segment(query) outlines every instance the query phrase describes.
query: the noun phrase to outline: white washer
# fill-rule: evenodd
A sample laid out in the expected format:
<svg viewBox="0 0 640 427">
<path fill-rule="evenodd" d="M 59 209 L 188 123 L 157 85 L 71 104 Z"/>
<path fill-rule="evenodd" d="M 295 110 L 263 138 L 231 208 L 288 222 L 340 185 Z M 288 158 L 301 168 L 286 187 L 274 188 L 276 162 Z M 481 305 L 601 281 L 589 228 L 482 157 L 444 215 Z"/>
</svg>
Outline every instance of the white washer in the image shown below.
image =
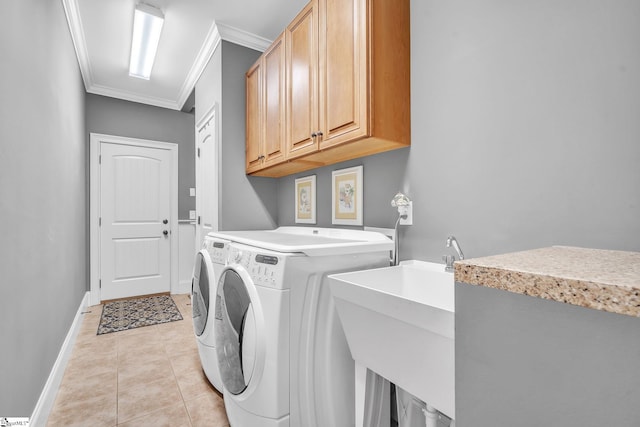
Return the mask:
<svg viewBox="0 0 640 427">
<path fill-rule="evenodd" d="M 300 254 L 285 254 L 245 245 L 233 243 L 230 246 L 229 263 L 222 273 L 217 293 L 215 331 L 217 352 L 224 392 L 224 398 L 230 425 L 235 426 L 289 426 L 289 291 L 283 278 L 286 265 L 296 258 L 300 258 Z"/>
<path fill-rule="evenodd" d="M 214 237 L 231 241 L 228 263 L 221 277 L 218 291 L 220 314 L 216 316 L 216 345 L 224 389 L 225 405 L 230 423 L 232 427 L 349 426 L 355 424 L 354 405 L 354 364 L 329 289 L 326 277 L 334 273 L 387 266 L 393 242 L 381 234 L 354 230 L 301 227 L 281 227 L 275 230 L 223 232 L 209 233 Z"/>
<path fill-rule="evenodd" d="M 215 336 L 214 331 L 215 301 L 218 281 L 226 264 L 229 242 L 225 240 L 206 236 L 201 249 L 196 255 L 192 283 L 192 311 L 194 332 L 198 346 L 199 354 L 203 370 L 210 383 L 219 391 L 223 390 L 217 358 Z"/>
</svg>

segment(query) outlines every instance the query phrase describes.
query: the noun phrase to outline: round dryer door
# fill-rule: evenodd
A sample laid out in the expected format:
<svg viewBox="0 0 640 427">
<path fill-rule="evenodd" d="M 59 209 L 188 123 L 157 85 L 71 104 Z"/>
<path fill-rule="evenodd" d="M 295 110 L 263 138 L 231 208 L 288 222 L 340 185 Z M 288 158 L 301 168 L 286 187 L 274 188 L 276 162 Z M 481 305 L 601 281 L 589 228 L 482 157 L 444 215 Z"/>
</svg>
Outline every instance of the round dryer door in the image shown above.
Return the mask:
<svg viewBox="0 0 640 427">
<path fill-rule="evenodd" d="M 201 336 L 205 329 L 207 323 L 209 307 L 210 285 L 209 271 L 213 271 L 210 256 L 206 251 L 200 251 L 196 256 L 194 271 L 194 275 L 192 281 L 192 313 L 195 336 Z"/>
<path fill-rule="evenodd" d="M 254 308 L 247 287 L 239 274 L 231 268 L 224 271 L 220 279 L 216 299 L 219 310 L 216 317 L 215 330 L 217 355 L 223 384 L 226 390 L 235 395 L 242 393 L 249 384 L 255 368 L 257 340 L 256 319 Z"/>
</svg>

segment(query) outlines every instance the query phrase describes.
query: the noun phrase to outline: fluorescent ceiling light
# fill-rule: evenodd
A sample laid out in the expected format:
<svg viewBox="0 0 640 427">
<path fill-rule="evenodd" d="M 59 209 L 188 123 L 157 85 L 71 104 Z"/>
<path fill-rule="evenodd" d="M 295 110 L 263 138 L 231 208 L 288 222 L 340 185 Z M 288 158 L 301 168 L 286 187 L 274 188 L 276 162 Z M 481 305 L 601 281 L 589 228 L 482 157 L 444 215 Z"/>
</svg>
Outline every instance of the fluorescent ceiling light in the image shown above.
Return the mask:
<svg viewBox="0 0 640 427">
<path fill-rule="evenodd" d="M 141 3 L 136 6 L 135 10 L 130 62 L 129 75 L 135 77 L 148 80 L 153 66 L 164 21 L 164 16 L 160 10 L 152 6 Z"/>
</svg>

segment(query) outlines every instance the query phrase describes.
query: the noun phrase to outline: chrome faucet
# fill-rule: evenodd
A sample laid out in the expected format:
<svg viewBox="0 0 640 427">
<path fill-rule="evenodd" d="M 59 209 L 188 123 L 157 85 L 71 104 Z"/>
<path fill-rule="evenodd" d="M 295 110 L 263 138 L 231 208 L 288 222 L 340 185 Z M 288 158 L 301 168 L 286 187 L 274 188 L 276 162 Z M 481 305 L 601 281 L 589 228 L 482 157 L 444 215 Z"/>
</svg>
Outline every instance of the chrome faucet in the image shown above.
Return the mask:
<svg viewBox="0 0 640 427">
<path fill-rule="evenodd" d="M 464 260 L 464 254 L 463 254 L 459 245 L 455 237 L 450 235 L 447 239 L 446 243 L 446 247 L 448 248 L 452 246 L 455 250 L 460 260 Z"/>
<path fill-rule="evenodd" d="M 456 238 L 453 236 L 449 236 L 446 241 L 446 247 L 448 248 L 453 247 L 457 254 L 459 260 L 464 260 L 464 255 L 458 243 Z M 442 259 L 446 262 L 445 271 L 453 271 L 454 269 L 453 264 L 456 260 L 454 255 L 443 255 Z"/>
</svg>

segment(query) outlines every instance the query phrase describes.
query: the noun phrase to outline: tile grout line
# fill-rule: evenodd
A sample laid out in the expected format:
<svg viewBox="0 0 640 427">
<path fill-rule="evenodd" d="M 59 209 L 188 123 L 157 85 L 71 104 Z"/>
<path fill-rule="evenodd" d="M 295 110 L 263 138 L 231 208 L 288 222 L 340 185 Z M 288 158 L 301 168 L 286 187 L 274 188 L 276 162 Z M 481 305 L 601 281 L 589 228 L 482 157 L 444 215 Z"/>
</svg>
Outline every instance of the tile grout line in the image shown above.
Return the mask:
<svg viewBox="0 0 640 427">
<path fill-rule="evenodd" d="M 120 377 L 119 372 L 120 374 L 120 340 L 116 336 L 116 427 L 117 427 L 119 419 L 119 411 L 120 401 L 119 397 Z"/>
<path fill-rule="evenodd" d="M 167 354 L 167 350 L 165 347 L 165 354 L 170 364 L 172 373 L 175 381 L 178 387 L 178 390 L 180 394 L 182 401 L 183 406 L 188 416 L 190 425 L 193 426 L 193 421 L 190 413 L 187 406 L 186 405 L 186 401 L 175 371 L 174 367 L 168 355 Z"/>
<path fill-rule="evenodd" d="M 174 375 L 174 379 L 178 385 L 178 389 L 180 393 L 182 400 L 183 406 L 188 416 L 190 425 L 193 427 L 193 422 L 192 417 L 187 407 L 183 392 L 178 381 L 177 375 L 175 371 L 173 363 L 171 363 L 171 360 L 169 356 L 168 351 L 166 347 L 164 347 L 165 354 L 169 360 L 169 361 L 173 375 Z M 175 299 L 174 297 L 174 301 L 175 303 Z"/>
</svg>

